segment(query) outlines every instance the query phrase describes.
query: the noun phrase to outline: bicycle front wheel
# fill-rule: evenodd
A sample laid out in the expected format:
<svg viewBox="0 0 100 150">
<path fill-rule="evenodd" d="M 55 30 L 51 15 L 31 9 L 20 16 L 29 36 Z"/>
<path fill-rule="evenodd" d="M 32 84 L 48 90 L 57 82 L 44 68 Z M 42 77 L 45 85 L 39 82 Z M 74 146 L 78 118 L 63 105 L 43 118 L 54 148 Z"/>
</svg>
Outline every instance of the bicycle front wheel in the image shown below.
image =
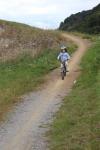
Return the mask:
<svg viewBox="0 0 100 150">
<path fill-rule="evenodd" d="M 65 76 L 63 71 L 62 73 L 61 71 L 61 76 L 62 80 L 64 80 L 64 76 Z"/>
</svg>

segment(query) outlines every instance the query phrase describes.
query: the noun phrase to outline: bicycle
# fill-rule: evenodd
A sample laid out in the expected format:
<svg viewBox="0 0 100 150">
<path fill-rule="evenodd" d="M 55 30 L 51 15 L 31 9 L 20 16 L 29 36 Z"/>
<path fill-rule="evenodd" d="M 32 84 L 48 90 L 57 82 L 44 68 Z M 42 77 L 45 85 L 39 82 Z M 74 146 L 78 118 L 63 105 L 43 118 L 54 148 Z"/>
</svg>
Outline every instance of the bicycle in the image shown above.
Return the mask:
<svg viewBox="0 0 100 150">
<path fill-rule="evenodd" d="M 65 62 L 62 62 L 61 73 L 61 77 L 63 81 L 65 77 L 66 76 L 66 72 L 67 70 Z"/>
</svg>

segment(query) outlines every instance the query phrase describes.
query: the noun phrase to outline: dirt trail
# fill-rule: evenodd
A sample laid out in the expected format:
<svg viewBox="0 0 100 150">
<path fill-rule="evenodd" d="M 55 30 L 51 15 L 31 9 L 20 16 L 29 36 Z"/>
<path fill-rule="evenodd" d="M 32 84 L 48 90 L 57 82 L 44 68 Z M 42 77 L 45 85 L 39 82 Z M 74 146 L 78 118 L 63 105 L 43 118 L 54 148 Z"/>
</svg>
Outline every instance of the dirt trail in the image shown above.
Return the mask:
<svg viewBox="0 0 100 150">
<path fill-rule="evenodd" d="M 45 124 L 49 123 L 49 121 L 52 121 L 53 116 L 56 111 L 58 110 L 61 105 L 62 100 L 70 91 L 74 83 L 74 80 L 76 80 L 80 73 L 79 69 L 79 65 L 81 58 L 87 49 L 88 45 L 87 41 L 75 36 L 71 35 L 64 34 L 62 35 L 66 37 L 73 41 L 78 45 L 78 50 L 74 53 L 69 65 L 70 71 L 70 73 L 69 73 L 64 81 L 61 80 L 60 75 L 60 71 L 61 70 L 57 69 L 48 75 L 48 82 L 44 85 L 43 85 L 42 89 L 36 92 L 29 93 L 28 95 L 23 96 L 24 101 L 20 104 L 15 107 L 13 111 L 9 114 L 8 119 L 4 124 L 1 124 L 0 129 L 0 150 L 46 150 L 48 149 L 45 141 L 46 141 L 45 137 L 43 136 L 45 132 L 47 129 Z"/>
</svg>

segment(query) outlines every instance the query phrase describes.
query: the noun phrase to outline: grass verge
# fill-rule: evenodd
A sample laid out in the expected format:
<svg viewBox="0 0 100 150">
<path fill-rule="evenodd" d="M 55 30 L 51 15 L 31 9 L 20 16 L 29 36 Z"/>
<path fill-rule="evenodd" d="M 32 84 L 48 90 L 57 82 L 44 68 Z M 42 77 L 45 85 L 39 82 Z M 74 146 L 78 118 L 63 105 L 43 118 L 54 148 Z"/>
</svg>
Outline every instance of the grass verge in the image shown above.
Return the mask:
<svg viewBox="0 0 100 150">
<path fill-rule="evenodd" d="M 50 141 L 50 149 L 53 150 L 99 150 L 100 148 L 100 97 L 100 39 L 99 37 L 95 39 L 95 41 L 94 46 L 91 47 L 86 54 L 83 59 L 81 65 L 82 69 L 82 73 L 79 79 L 69 96 L 65 98 L 62 106 L 57 114 L 57 115 L 52 125 L 51 124 L 51 129 L 49 133 Z"/>
<path fill-rule="evenodd" d="M 43 51 L 42 51 L 40 55 L 34 58 L 30 55 L 28 54 L 24 54 L 19 57 L 15 60 L 13 60 L 3 63 L 5 62 L 1 62 L 0 65 L 0 120 L 1 120 L 5 113 L 10 110 L 12 105 L 13 105 L 21 99 L 17 98 L 24 94 L 35 89 L 42 83 L 44 82 L 44 76 L 52 70 L 58 67 L 59 64 L 56 58 L 58 54 L 58 50 L 47 49 Z M 75 48 L 73 45 L 70 48 L 70 52 L 72 52 Z"/>
</svg>

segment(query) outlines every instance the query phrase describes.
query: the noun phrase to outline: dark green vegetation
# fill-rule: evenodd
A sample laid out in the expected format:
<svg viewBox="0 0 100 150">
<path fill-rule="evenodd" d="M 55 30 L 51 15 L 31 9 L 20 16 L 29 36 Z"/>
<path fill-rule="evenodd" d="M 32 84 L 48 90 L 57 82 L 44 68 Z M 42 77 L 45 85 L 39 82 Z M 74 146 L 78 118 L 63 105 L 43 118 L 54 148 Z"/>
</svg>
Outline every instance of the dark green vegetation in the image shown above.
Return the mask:
<svg viewBox="0 0 100 150">
<path fill-rule="evenodd" d="M 89 33 L 96 33 L 94 34 L 100 33 L 100 3 L 99 5 L 91 10 L 80 12 L 76 14 L 74 14 L 64 20 L 64 22 L 61 22 L 59 29 L 61 30 L 70 31 L 77 31 Z"/>
<path fill-rule="evenodd" d="M 51 131 L 49 132 L 50 140 L 50 149 L 53 150 L 99 150 L 100 148 L 100 39 L 99 37 L 95 39 L 95 41 L 94 46 L 91 47 L 86 54 L 83 59 L 81 64 L 82 72 L 82 73 L 79 79 L 76 84 L 75 84 L 73 89 L 69 96 L 65 98 L 62 106 L 57 114 L 57 115 L 51 127 Z"/>
</svg>

